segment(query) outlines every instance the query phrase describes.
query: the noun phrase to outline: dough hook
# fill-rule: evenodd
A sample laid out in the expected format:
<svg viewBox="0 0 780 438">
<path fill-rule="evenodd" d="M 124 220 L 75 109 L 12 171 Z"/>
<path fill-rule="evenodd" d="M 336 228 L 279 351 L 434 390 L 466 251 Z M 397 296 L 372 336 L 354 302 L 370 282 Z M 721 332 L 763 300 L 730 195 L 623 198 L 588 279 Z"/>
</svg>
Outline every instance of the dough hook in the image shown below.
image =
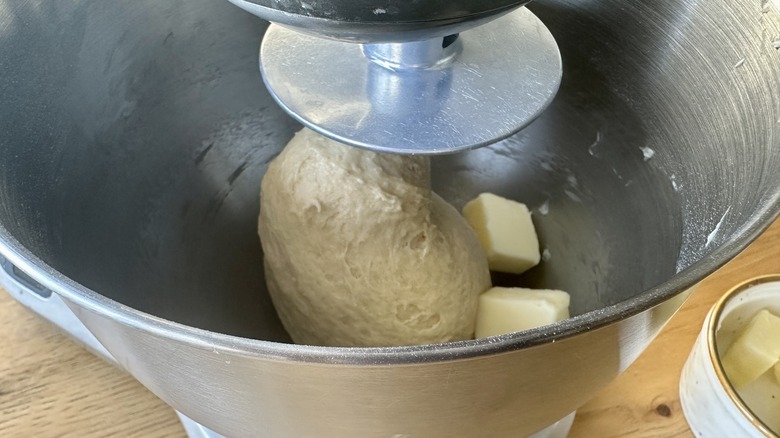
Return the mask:
<svg viewBox="0 0 780 438">
<path fill-rule="evenodd" d="M 260 51 L 260 66 L 265 84 L 275 99 L 292 117 L 321 134 L 349 145 L 385 152 L 411 154 L 443 154 L 484 146 L 512 135 L 531 123 L 551 102 L 560 85 L 562 70 L 560 54 L 554 39 L 542 22 L 523 6 L 526 2 L 427 1 L 425 6 L 396 5 L 394 1 L 360 2 L 355 1 L 305 2 L 250 0 L 230 0 L 236 5 L 274 23 L 265 34 Z"/>
</svg>

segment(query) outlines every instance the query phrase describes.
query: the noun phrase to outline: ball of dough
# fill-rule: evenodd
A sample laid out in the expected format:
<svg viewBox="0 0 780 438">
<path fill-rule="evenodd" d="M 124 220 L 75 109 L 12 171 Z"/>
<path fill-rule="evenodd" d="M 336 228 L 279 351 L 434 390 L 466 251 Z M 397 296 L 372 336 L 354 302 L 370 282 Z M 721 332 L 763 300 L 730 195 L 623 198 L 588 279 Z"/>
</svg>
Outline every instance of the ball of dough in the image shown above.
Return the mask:
<svg viewBox="0 0 780 438">
<path fill-rule="evenodd" d="M 445 342 L 472 338 L 479 295 L 491 286 L 486 257 L 474 232 L 456 210 L 431 190 L 429 160 L 425 157 L 382 154 L 343 145 L 305 128 L 296 135 L 270 165 L 262 181 L 259 232 L 264 253 L 266 280 L 270 295 L 282 322 L 294 341 L 300 344 L 335 346 L 395 346 Z"/>
</svg>

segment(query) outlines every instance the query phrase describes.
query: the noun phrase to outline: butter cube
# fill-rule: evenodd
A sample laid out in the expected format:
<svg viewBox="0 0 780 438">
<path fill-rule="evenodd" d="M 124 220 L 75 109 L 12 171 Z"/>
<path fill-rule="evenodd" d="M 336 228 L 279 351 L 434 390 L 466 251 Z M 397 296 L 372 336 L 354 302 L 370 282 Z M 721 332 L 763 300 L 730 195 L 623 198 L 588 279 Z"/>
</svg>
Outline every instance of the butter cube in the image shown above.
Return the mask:
<svg viewBox="0 0 780 438">
<path fill-rule="evenodd" d="M 476 321 L 475 337 L 480 338 L 525 330 L 554 323 L 569 318 L 569 311 L 570 297 L 568 293 L 557 290 L 537 290 L 521 288 L 512 288 L 494 287 L 480 295 Z"/>
<path fill-rule="evenodd" d="M 739 389 L 750 383 L 769 370 L 780 360 L 780 317 L 775 316 L 764 308 L 756 314 L 742 331 L 723 357 L 722 364 L 726 374 L 734 386 Z"/>
<path fill-rule="evenodd" d="M 463 207 L 463 215 L 467 221 L 476 233 L 487 256 L 489 268 L 494 271 L 519 274 L 538 264 L 540 260 L 539 243 L 529 210 L 524 204 L 489 193 L 483 193 Z"/>
</svg>

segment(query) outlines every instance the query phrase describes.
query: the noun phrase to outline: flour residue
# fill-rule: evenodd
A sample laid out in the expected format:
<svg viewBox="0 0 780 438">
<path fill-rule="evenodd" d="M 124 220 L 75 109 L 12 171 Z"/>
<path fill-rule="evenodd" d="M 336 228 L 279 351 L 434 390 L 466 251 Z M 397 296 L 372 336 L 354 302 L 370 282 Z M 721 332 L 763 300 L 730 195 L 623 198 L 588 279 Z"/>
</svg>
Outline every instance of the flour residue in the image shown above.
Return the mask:
<svg viewBox="0 0 780 438">
<path fill-rule="evenodd" d="M 596 156 L 596 152 L 595 149 L 600 143 L 602 138 L 601 133 L 601 132 L 597 130 L 596 135 L 594 142 L 590 145 L 588 149 L 588 153 L 592 156 Z"/>
<path fill-rule="evenodd" d="M 643 155 L 644 162 L 648 161 L 653 158 L 656 152 L 651 148 L 649 147 L 639 147 Z"/>
<path fill-rule="evenodd" d="M 547 215 L 549 212 L 549 201 L 545 201 L 537 208 L 537 212 L 542 215 Z"/>
<path fill-rule="evenodd" d="M 717 235 L 726 217 L 730 211 L 732 207 L 729 207 L 720 219 L 713 230 L 707 237 L 707 242 L 706 240 L 705 248 L 709 246 L 713 241 Z"/>
</svg>

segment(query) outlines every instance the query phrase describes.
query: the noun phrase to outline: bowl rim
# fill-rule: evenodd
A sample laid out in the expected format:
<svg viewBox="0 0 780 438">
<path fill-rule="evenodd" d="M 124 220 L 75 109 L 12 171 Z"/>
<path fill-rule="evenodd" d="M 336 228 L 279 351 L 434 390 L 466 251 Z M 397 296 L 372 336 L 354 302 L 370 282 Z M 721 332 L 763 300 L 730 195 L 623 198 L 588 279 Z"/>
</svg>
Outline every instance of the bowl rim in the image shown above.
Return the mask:
<svg viewBox="0 0 780 438">
<path fill-rule="evenodd" d="M 71 310 L 88 311 L 122 325 L 136 329 L 153 336 L 204 350 L 218 350 L 235 356 L 261 359 L 269 361 L 361 366 L 391 366 L 454 361 L 495 355 L 556 342 L 611 325 L 648 310 L 686 291 L 737 255 L 771 225 L 780 214 L 780 190 L 776 190 L 760 202 L 747 221 L 743 223 L 717 248 L 664 282 L 610 306 L 589 311 L 554 324 L 523 331 L 473 340 L 466 340 L 447 343 L 392 347 L 331 347 L 304 345 L 248 338 L 205 330 L 155 316 L 120 303 L 80 284 L 56 270 L 25 247 L 0 222 L 0 254 L 33 279 L 65 300 Z"/>
<path fill-rule="evenodd" d="M 718 350 L 716 339 L 718 324 L 727 304 L 742 293 L 762 284 L 773 283 L 780 283 L 780 274 L 768 274 L 750 278 L 739 283 L 731 288 L 717 301 L 708 315 L 706 324 L 707 338 L 706 346 L 710 362 L 718 380 L 727 395 L 737 408 L 740 413 L 761 433 L 768 438 L 780 438 L 778 434 L 774 433 L 750 408 L 739 395 L 727 377 L 723 368 Z"/>
</svg>

